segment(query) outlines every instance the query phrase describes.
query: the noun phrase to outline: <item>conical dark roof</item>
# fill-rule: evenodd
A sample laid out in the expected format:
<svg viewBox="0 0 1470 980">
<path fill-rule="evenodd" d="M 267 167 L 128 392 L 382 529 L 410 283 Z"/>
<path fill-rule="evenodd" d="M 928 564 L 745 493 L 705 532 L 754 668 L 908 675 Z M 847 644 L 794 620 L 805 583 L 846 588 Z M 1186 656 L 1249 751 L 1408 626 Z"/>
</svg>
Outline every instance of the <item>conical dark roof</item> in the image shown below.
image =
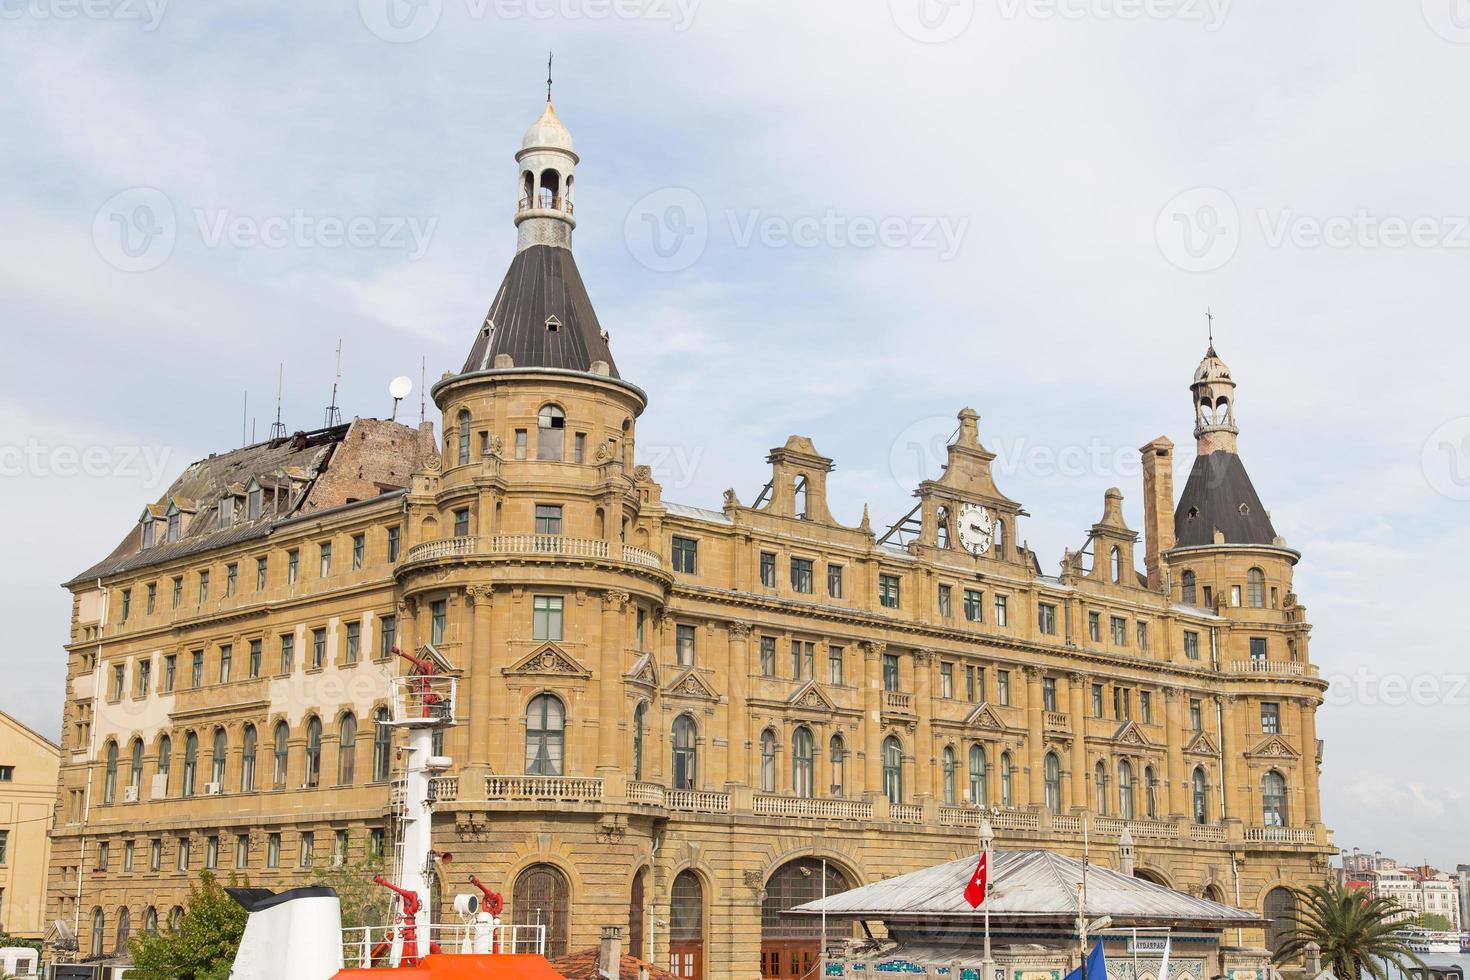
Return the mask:
<svg viewBox="0 0 1470 980">
<path fill-rule="evenodd" d="M 463 374 L 494 368 L 497 355 L 509 354 L 516 368 L 551 368 L 590 372 L 595 361 L 606 361 L 611 377 L 618 377 L 617 369 L 570 249 L 537 244 L 516 253 L 463 367 Z"/>
<path fill-rule="evenodd" d="M 1232 452 L 1216 451 L 1196 458 L 1179 500 L 1175 515 L 1176 547 L 1212 545 L 1216 528 L 1223 533 L 1226 544 L 1272 545 L 1277 537 L 1266 510 L 1256 492 L 1239 456 Z"/>
</svg>

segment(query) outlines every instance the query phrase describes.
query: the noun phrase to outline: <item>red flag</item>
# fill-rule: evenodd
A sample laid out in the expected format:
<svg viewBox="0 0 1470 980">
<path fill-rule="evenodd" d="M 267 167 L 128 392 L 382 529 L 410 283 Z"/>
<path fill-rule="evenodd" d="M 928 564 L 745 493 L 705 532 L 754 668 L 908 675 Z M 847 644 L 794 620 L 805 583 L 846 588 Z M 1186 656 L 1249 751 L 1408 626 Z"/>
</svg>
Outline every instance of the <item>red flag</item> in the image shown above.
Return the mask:
<svg viewBox="0 0 1470 980">
<path fill-rule="evenodd" d="M 967 885 L 964 894 L 964 898 L 974 909 L 985 903 L 988 879 L 988 852 L 982 852 L 974 874 Z"/>
</svg>

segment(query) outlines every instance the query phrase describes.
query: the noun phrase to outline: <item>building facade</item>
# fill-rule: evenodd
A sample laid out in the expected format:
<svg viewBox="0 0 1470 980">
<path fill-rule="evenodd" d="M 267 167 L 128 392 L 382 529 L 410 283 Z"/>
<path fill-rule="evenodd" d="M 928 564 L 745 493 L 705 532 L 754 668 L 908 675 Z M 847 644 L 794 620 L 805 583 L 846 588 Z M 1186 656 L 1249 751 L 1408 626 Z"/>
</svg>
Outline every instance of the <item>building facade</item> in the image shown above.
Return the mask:
<svg viewBox="0 0 1470 980">
<path fill-rule="evenodd" d="M 1333 848 L 1320 814 L 1315 713 L 1325 687 L 1308 655 L 1309 625 L 1291 582 L 1298 555 L 1278 538 L 1235 450 L 1234 379 L 1211 348 L 1190 384 L 1199 455 L 1176 502 L 1168 439 L 1142 447 L 1144 534 L 1126 526 L 1119 490 L 1103 493 L 1101 516 L 1053 575 L 1023 543 L 1024 509 L 995 483 L 974 410 L 963 409 L 945 469 L 916 488 L 916 508 L 889 527 L 835 520 L 825 484 L 834 463 L 801 435 L 770 451 L 768 485 L 748 504 L 729 491 L 717 509 L 668 502 L 634 448 L 646 393 L 620 374 L 572 255 L 577 153 L 549 102 L 517 152 L 517 252 L 462 367 L 434 385 L 443 438 L 371 420 L 221 455 L 193 466 L 104 562 L 75 578 L 65 750 L 51 880 L 53 911 L 79 922 L 81 954 L 114 950 L 120 930 L 167 915 L 202 865 L 246 873 L 265 887 L 298 883 L 316 867 L 393 844 L 395 744 L 381 725 L 394 646 L 434 653 L 458 675 L 458 723 L 443 740 L 455 766 L 436 781 L 436 841 L 455 861 L 440 868 L 443 895 L 462 890 L 470 872 L 505 889 L 510 920 L 548 925 L 552 954 L 595 944 L 604 925 L 623 925 L 631 949 L 688 977 L 800 976 L 816 950 L 815 930 L 780 913 L 819 895 L 948 860 L 973 849 L 982 807 L 1005 847 L 1044 846 L 1080 855 L 1086 823 L 1101 853 L 1127 829 L 1138 843 L 1137 874 L 1195 894 L 1279 915 L 1289 885 L 1327 877 Z M 101 847 L 131 863 L 98 862 Z"/>
<path fill-rule="evenodd" d="M 46 926 L 46 881 L 49 852 L 48 830 L 51 820 L 60 751 L 53 742 L 0 711 L 0 932 L 37 940 L 42 939 Z"/>
<path fill-rule="evenodd" d="M 1440 916 L 1451 923 L 1450 930 L 1459 931 L 1464 927 L 1460 875 L 1444 872 L 1427 865 L 1405 866 L 1379 852 L 1368 855 L 1355 848 L 1351 854 L 1343 853 L 1344 876 L 1352 886 L 1364 889 L 1373 897 L 1386 897 L 1400 905 L 1405 911 L 1402 918 L 1406 920 L 1425 914 Z"/>
</svg>

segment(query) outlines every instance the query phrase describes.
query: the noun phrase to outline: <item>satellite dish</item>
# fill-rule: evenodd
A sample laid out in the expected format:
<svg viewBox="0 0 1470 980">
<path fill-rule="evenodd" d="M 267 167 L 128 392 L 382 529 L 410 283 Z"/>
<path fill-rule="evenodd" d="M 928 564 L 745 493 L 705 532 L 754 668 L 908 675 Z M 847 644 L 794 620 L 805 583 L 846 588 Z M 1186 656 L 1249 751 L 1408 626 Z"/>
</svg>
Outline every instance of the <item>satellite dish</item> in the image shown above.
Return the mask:
<svg viewBox="0 0 1470 980">
<path fill-rule="evenodd" d="M 389 390 L 391 396 L 396 400 L 400 400 L 406 397 L 412 390 L 412 380 L 407 376 L 399 376 L 390 383 Z"/>
</svg>

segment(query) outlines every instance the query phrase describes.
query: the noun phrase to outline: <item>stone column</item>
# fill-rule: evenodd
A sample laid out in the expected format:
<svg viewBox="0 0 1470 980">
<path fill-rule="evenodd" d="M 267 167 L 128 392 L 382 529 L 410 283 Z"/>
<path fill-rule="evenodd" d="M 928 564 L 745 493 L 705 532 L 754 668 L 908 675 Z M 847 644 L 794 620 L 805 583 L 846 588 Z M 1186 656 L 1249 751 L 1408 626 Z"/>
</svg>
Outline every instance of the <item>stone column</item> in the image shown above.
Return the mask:
<svg viewBox="0 0 1470 980">
<path fill-rule="evenodd" d="M 1182 818 L 1187 814 L 1183 753 L 1185 735 L 1182 722 L 1183 699 L 1177 689 L 1169 687 L 1164 688 L 1166 737 L 1166 795 L 1164 803 L 1169 818 Z"/>
<path fill-rule="evenodd" d="M 1026 680 L 1027 761 L 1028 777 L 1026 781 L 1026 804 L 1039 805 L 1044 802 L 1044 773 L 1043 769 L 1044 717 L 1041 670 L 1033 666 L 1027 666 L 1023 669 Z"/>
<path fill-rule="evenodd" d="M 627 592 L 610 590 L 602 594 L 601 645 L 598 671 L 598 693 L 599 715 L 597 769 L 604 778 L 619 770 L 619 751 L 623 729 L 622 725 L 624 624 L 630 596 Z"/>
<path fill-rule="evenodd" d="M 1066 784 L 1069 789 L 1070 799 L 1069 809 L 1081 811 L 1087 807 L 1085 782 L 1087 765 L 1086 729 L 1088 724 L 1086 716 L 1088 677 L 1079 673 L 1069 674 L 1070 720 L 1073 737 L 1069 778 Z"/>
<path fill-rule="evenodd" d="M 932 723 L 932 687 L 933 651 L 921 648 L 913 652 L 915 701 L 917 720 L 914 755 L 915 770 L 913 783 L 916 794 L 916 802 L 922 803 L 929 798 L 942 798 L 942 767 L 936 763 Z"/>
<path fill-rule="evenodd" d="M 1316 702 L 1308 697 L 1298 700 L 1301 720 L 1300 726 L 1301 748 L 1303 755 L 1302 777 L 1303 781 L 1302 789 L 1306 824 L 1314 828 L 1321 823 L 1319 788 L 1319 773 L 1317 763 L 1317 743 L 1315 719 Z"/>
<path fill-rule="evenodd" d="M 514 765 L 500 770 L 518 773 L 522 771 L 524 746 L 519 727 L 520 719 L 511 718 L 512 704 L 510 692 L 503 670 L 509 666 L 509 631 L 507 624 L 512 607 L 508 607 L 502 594 L 499 617 L 502 634 L 499 642 L 488 642 L 485 660 L 487 665 L 489 732 L 490 745 L 486 752 L 493 768 L 499 759 L 501 766 Z M 493 605 L 487 601 L 486 606 L 493 626 L 496 617 Z"/>
<path fill-rule="evenodd" d="M 1222 772 L 1224 807 L 1223 818 L 1239 820 L 1243 808 L 1239 800 L 1240 787 L 1239 774 L 1240 743 L 1237 735 L 1238 729 L 1236 717 L 1239 699 L 1236 695 L 1217 695 L 1215 699 L 1222 713 L 1221 740 Z"/>
<path fill-rule="evenodd" d="M 750 625 L 746 623 L 732 623 L 727 626 L 729 650 L 728 755 L 728 784 L 749 785 L 752 749 L 749 743 L 748 682 L 750 670 L 749 655 Z"/>
<path fill-rule="evenodd" d="M 456 707 L 460 716 L 469 715 L 468 744 L 465 761 L 468 768 L 488 769 L 491 740 L 489 725 L 492 714 L 490 693 L 493 682 L 491 659 L 491 627 L 493 604 L 493 588 L 488 585 L 470 585 L 465 588 L 465 596 L 472 609 L 472 632 L 467 666 L 469 671 L 469 685 L 468 698 Z"/>
<path fill-rule="evenodd" d="M 865 754 L 863 772 L 863 794 L 871 798 L 876 798 L 882 795 L 882 768 L 881 755 L 882 733 L 882 658 L 887 644 L 877 641 L 863 641 L 861 645 L 864 659 L 864 696 L 863 747 Z"/>
</svg>

